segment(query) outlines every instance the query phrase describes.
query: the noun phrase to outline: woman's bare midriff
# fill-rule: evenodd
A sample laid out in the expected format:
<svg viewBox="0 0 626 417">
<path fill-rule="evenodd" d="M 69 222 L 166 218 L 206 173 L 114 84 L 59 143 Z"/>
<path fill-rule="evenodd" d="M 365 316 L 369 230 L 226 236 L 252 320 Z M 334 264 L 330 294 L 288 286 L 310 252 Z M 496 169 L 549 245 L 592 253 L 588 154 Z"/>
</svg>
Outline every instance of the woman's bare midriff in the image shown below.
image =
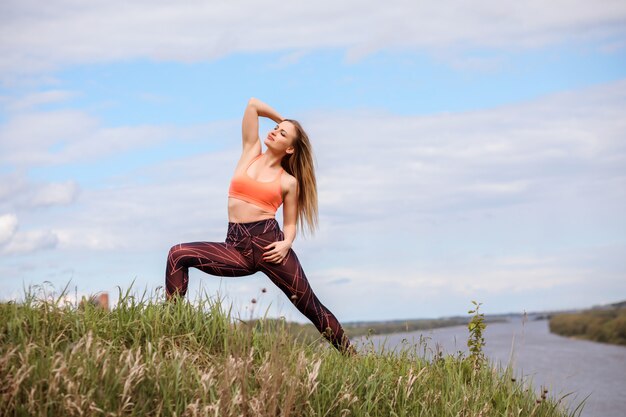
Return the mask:
<svg viewBox="0 0 626 417">
<path fill-rule="evenodd" d="M 228 197 L 228 214 L 229 222 L 238 223 L 246 223 L 275 218 L 275 214 L 267 211 L 251 203 L 232 197 Z"/>
</svg>

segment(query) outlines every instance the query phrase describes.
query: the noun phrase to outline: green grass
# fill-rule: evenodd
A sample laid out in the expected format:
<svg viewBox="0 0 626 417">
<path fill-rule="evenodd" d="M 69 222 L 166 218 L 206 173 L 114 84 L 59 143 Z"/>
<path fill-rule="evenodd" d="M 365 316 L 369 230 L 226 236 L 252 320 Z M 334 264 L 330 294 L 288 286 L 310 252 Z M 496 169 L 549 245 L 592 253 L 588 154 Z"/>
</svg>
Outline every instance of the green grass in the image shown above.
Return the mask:
<svg viewBox="0 0 626 417">
<path fill-rule="evenodd" d="M 110 313 L 87 303 L 81 308 L 61 303 L 62 295 L 55 299 L 30 293 L 30 288 L 23 303 L 0 303 L 0 415 L 5 416 L 146 416 L 426 416 L 573 416 L 581 412 L 584 401 L 573 412 L 562 409 L 561 401 L 545 395 L 537 396 L 531 386 L 524 387 L 512 378 L 512 369 L 488 365 L 476 368 L 466 356 L 439 356 L 429 362 L 423 357 L 424 346 L 404 344 L 399 350 L 377 349 L 369 341 L 358 346 L 359 355 L 343 356 L 324 340 L 295 337 L 286 323 L 278 320 L 241 321 L 232 317 L 231 310 L 218 299 L 205 296 L 195 302 L 165 303 L 162 297 L 139 297 L 120 292 L 120 302 Z"/>
</svg>

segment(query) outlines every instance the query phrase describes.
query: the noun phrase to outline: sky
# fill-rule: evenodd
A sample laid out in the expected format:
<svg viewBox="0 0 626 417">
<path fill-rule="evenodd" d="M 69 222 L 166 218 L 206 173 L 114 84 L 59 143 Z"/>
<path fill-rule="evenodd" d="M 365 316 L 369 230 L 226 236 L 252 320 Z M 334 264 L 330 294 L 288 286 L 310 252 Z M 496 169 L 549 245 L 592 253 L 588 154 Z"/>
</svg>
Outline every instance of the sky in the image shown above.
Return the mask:
<svg viewBox="0 0 626 417">
<path fill-rule="evenodd" d="M 386 320 L 465 315 L 475 299 L 486 314 L 580 308 L 626 299 L 626 5 L 623 1 L 395 1 L 381 7 L 379 2 L 185 1 L 8 1 L 0 3 L 0 300 L 21 300 L 30 287 L 58 294 L 65 287 L 71 300 L 106 290 L 115 303 L 120 291 L 163 296 L 165 260 L 170 246 L 181 242 L 225 240 L 228 220 L 226 191 L 241 151 L 241 118 L 251 96 L 272 105 L 283 117 L 300 120 L 312 141 L 319 197 L 319 230 L 313 235 L 298 234 L 293 247 L 317 296 L 341 321 Z M 222 296 L 239 316 L 282 316 L 299 323 L 307 321 L 263 273 L 237 278 L 216 277 L 191 269 L 188 298 Z M 259 136 L 264 137 L 275 122 L 261 117 Z M 276 215 L 282 228 L 282 207 Z"/>
</svg>

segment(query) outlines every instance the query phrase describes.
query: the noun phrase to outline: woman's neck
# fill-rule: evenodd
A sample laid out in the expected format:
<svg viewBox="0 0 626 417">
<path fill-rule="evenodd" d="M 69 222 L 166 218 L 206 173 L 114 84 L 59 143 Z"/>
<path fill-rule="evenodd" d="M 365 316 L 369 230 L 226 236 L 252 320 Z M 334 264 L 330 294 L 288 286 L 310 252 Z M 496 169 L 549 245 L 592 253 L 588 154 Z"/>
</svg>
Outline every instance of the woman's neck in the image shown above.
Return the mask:
<svg viewBox="0 0 626 417">
<path fill-rule="evenodd" d="M 267 167 L 273 168 L 280 167 L 281 165 L 282 155 L 278 155 L 267 149 L 262 159 L 264 159 L 264 166 Z"/>
</svg>

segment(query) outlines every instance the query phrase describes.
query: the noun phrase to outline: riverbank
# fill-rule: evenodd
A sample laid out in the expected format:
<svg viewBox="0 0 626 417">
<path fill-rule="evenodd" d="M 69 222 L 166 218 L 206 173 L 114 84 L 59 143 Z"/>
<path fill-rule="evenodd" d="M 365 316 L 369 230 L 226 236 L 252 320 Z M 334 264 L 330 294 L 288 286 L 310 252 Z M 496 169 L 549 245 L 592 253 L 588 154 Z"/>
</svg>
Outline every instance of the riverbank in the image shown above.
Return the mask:
<svg viewBox="0 0 626 417">
<path fill-rule="evenodd" d="M 451 317 L 449 318 L 425 319 L 417 319 L 386 321 L 372 322 L 349 322 L 341 324 L 345 331 L 352 338 L 356 338 L 364 336 L 380 335 L 400 333 L 422 330 L 427 330 L 468 324 L 470 318 Z M 319 337 L 319 333 L 315 327 L 310 323 L 302 324 L 304 323 L 288 322 L 287 329 L 295 336 L 309 341 L 313 341 Z M 494 319 L 492 320 L 486 320 L 486 324 L 504 321 L 501 319 Z"/>
<path fill-rule="evenodd" d="M 477 369 L 465 356 L 445 356 L 429 361 L 422 357 L 418 346 L 407 346 L 393 352 L 377 352 L 368 342 L 358 345 L 358 356 L 342 356 L 322 338 L 308 344 L 290 334 L 283 323 L 263 320 L 251 324 L 232 318 L 228 308 L 215 299 L 200 300 L 194 305 L 184 302 L 174 304 L 136 298 L 122 293 L 116 308 L 109 312 L 88 304 L 81 309 L 28 295 L 25 303 L 0 303 L 0 415 L 167 415 L 190 416 L 200 415 L 309 416 L 333 415 L 358 416 L 447 416 L 470 415 L 561 416 L 576 415 L 557 407 L 557 399 L 537 395 L 514 380 L 510 368 L 504 369 L 488 364 Z"/>
<path fill-rule="evenodd" d="M 551 332 L 563 336 L 594 341 L 621 345 L 626 347 L 626 307 L 616 307 L 614 308 L 592 309 L 574 313 L 563 313 L 552 315 L 549 321 L 549 327 Z"/>
</svg>

